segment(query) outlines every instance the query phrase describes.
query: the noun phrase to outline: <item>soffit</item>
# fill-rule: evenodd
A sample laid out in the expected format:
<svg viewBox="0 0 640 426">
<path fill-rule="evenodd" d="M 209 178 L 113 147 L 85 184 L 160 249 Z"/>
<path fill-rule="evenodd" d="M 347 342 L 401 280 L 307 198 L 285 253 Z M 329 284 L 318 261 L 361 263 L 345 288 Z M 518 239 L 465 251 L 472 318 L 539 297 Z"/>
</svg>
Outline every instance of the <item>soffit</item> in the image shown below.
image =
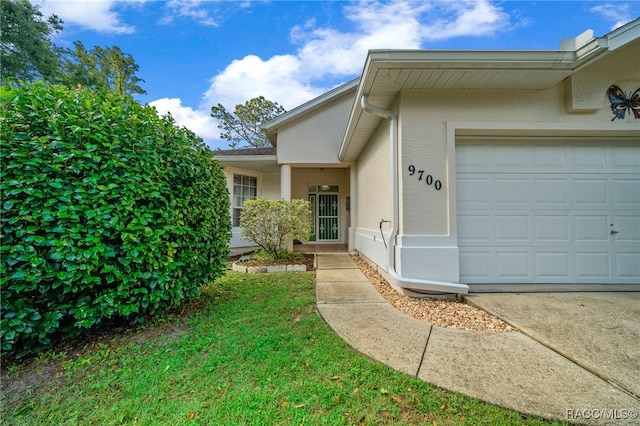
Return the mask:
<svg viewBox="0 0 640 426">
<path fill-rule="evenodd" d="M 353 108 L 350 122 L 345 136 L 341 158 L 345 161 L 355 161 L 361 151 L 380 123 L 381 118 L 371 114 L 363 113 L 359 100 L 362 95 L 367 96 L 371 104 L 386 109 L 392 109 L 394 101 L 401 91 L 446 91 L 453 92 L 472 91 L 521 90 L 543 90 L 556 84 L 571 75 L 576 70 L 575 52 L 554 51 L 546 52 L 462 52 L 458 51 L 446 52 L 422 51 L 371 51 L 368 58 Z"/>
<path fill-rule="evenodd" d="M 232 156 L 216 156 L 215 158 L 221 162 L 225 166 L 260 172 L 278 172 L 280 169 L 275 155 L 248 155 L 240 156 L 234 155 Z"/>
<path fill-rule="evenodd" d="M 367 96 L 371 104 L 390 111 L 400 91 L 450 91 L 454 97 L 457 92 L 487 90 L 543 90 L 553 86 L 608 52 L 640 39 L 640 19 L 636 19 L 601 38 L 594 38 L 591 29 L 573 39 L 561 40 L 561 49 L 556 51 L 436 51 L 414 50 L 375 50 L 369 51 L 339 155 L 341 161 L 355 161 L 383 119 L 373 114 L 364 113 L 360 103 L 361 96 Z"/>
</svg>

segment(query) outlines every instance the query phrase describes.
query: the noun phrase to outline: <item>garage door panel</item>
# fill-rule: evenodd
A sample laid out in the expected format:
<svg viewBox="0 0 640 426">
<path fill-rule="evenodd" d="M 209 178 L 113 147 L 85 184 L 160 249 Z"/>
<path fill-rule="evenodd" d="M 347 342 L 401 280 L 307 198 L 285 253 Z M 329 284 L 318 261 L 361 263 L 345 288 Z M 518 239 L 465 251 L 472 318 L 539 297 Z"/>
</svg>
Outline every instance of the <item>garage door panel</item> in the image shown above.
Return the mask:
<svg viewBox="0 0 640 426">
<path fill-rule="evenodd" d="M 640 207 L 640 181 L 629 179 L 613 179 L 614 206 Z"/>
<path fill-rule="evenodd" d="M 611 276 L 610 265 L 610 257 L 608 253 L 596 252 L 578 252 L 576 255 L 576 274 L 577 278 L 592 278 L 605 279 Z"/>
<path fill-rule="evenodd" d="M 462 151 L 456 153 L 456 161 L 457 165 L 460 170 L 465 169 L 473 170 L 482 172 L 483 171 L 488 171 L 492 169 L 491 163 L 489 159 L 492 153 L 491 147 L 484 145 L 469 145 Z"/>
<path fill-rule="evenodd" d="M 565 216 L 561 216 L 557 215 L 553 216 L 545 215 L 536 215 L 534 221 L 534 233 L 533 237 L 535 241 L 541 242 L 546 241 L 558 241 L 569 242 L 569 218 Z"/>
<path fill-rule="evenodd" d="M 611 149 L 611 154 L 612 164 L 619 172 L 625 171 L 633 173 L 636 173 L 640 167 L 640 153 L 637 145 L 629 144 L 612 144 Z"/>
<path fill-rule="evenodd" d="M 570 260 L 570 253 L 566 252 L 536 252 L 535 254 L 536 276 L 544 279 L 553 279 L 553 281 L 560 282 L 566 281 L 570 276 L 570 270 L 569 266 L 572 262 Z"/>
<path fill-rule="evenodd" d="M 532 277 L 531 270 L 531 266 L 530 253 L 527 251 L 506 251 L 496 250 L 496 275 L 501 278 L 509 280 L 518 279 L 529 279 Z"/>
<path fill-rule="evenodd" d="M 491 203 L 489 183 L 490 183 L 490 179 L 483 179 L 476 176 L 472 176 L 467 178 L 459 180 L 458 196 L 462 203 L 469 205 L 472 205 L 476 208 L 488 207 Z"/>
<path fill-rule="evenodd" d="M 537 178 L 534 182 L 534 196 L 533 203 L 538 206 L 541 206 L 547 204 L 569 206 L 572 192 L 568 179 L 545 179 Z"/>
<path fill-rule="evenodd" d="M 519 146 L 503 145 L 497 149 L 493 150 L 494 162 L 492 166 L 497 167 L 505 171 L 516 171 L 530 168 L 527 153 L 517 147 Z"/>
<path fill-rule="evenodd" d="M 574 196 L 574 202 L 582 208 L 590 207 L 593 208 L 607 208 L 608 204 L 608 181 L 605 179 L 590 179 L 576 178 L 574 181 L 574 188 L 573 192 Z"/>
<path fill-rule="evenodd" d="M 613 225 L 612 229 L 614 232 L 618 232 L 615 236 L 616 240 L 620 242 L 640 243 L 640 216 L 630 215 L 617 215 L 613 216 Z"/>
<path fill-rule="evenodd" d="M 460 254 L 460 263 L 461 267 L 468 271 L 470 271 L 468 275 L 471 279 L 480 280 L 489 280 L 495 276 L 495 268 L 492 268 L 492 265 L 495 260 L 495 254 L 487 250 L 477 251 L 469 250 Z"/>
<path fill-rule="evenodd" d="M 629 253 L 616 253 L 615 260 L 615 265 L 616 277 L 622 279 L 632 279 L 636 277 L 640 276 L 640 256 L 636 253 L 631 252 Z"/>
<path fill-rule="evenodd" d="M 545 146 L 532 146 L 531 149 L 532 165 L 534 170 L 550 172 L 567 169 L 569 162 L 566 149 L 561 148 L 551 151 Z"/>
<path fill-rule="evenodd" d="M 521 214 L 517 215 L 495 215 L 495 240 L 498 242 L 514 241 L 527 242 L 531 239 L 529 228 L 529 215 L 525 214 Z"/>
<path fill-rule="evenodd" d="M 600 171 L 602 172 L 607 170 L 606 151 L 605 145 L 599 145 L 593 146 L 587 145 L 578 146 L 573 150 L 574 166 L 576 171 L 584 171 L 592 173 Z"/>
<path fill-rule="evenodd" d="M 608 242 L 610 237 L 609 230 L 609 217 L 606 215 L 579 215 L 574 217 L 575 231 L 575 241 L 578 243 L 583 243 L 594 242 L 604 243 Z"/>
<path fill-rule="evenodd" d="M 506 177 L 504 178 L 497 178 L 490 181 L 491 185 L 487 185 L 487 190 L 491 191 L 494 195 L 495 203 L 502 205 L 503 208 L 510 204 L 514 204 L 520 206 L 524 206 L 529 205 L 530 200 L 527 194 L 530 192 L 529 185 L 529 180 L 525 178 Z"/>
<path fill-rule="evenodd" d="M 493 236 L 486 231 L 491 227 L 489 223 L 491 219 L 489 214 L 480 214 L 472 215 L 468 215 L 459 215 L 458 222 L 458 227 L 460 230 L 461 235 L 464 235 L 464 240 L 468 243 L 478 242 L 486 244 L 493 241 Z"/>
<path fill-rule="evenodd" d="M 631 142 L 589 141 L 562 142 L 532 141 L 503 141 L 494 144 L 473 142 L 459 143 L 456 149 L 462 160 L 457 162 L 457 202 L 461 281 L 468 283 L 621 283 L 640 283 L 640 144 Z"/>
</svg>

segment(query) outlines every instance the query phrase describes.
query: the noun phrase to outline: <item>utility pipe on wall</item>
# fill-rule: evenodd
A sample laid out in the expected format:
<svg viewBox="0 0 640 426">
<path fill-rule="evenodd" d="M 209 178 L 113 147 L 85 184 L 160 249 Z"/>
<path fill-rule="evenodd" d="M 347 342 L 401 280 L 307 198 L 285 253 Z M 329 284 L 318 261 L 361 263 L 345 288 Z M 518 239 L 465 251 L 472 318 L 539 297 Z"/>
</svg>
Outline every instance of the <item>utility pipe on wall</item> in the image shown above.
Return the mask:
<svg viewBox="0 0 640 426">
<path fill-rule="evenodd" d="M 435 293 L 453 293 L 464 294 L 468 293 L 468 287 L 466 284 L 408 278 L 403 278 L 396 272 L 395 259 L 396 238 L 398 230 L 399 204 L 398 183 L 398 125 L 397 116 L 391 111 L 380 108 L 369 103 L 367 98 L 364 94 L 361 98 L 361 105 L 364 111 L 389 120 L 390 134 L 391 164 L 392 174 L 391 178 L 392 192 L 392 207 L 391 230 L 388 247 L 388 263 L 387 272 L 393 284 L 406 289 L 410 289 Z"/>
</svg>

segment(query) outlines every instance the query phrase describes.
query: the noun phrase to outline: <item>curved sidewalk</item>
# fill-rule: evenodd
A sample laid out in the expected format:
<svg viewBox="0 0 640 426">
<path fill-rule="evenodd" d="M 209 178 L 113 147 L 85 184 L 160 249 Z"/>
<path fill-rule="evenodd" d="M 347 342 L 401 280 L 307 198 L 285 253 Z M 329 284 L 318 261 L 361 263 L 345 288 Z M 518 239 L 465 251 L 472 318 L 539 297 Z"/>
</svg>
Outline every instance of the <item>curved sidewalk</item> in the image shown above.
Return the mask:
<svg viewBox="0 0 640 426">
<path fill-rule="evenodd" d="M 454 330 L 438 327 L 412 318 L 399 312 L 378 293 L 347 254 L 320 254 L 318 258 L 318 267 L 316 273 L 316 294 L 318 311 L 330 327 L 353 348 L 375 360 L 437 386 L 527 414 L 561 420 L 575 420 L 581 423 L 608 424 L 638 424 L 639 419 L 624 419 L 630 410 L 640 411 L 640 401 L 522 333 L 495 333 Z M 618 420 L 584 419 L 593 412 L 586 410 L 611 410 Z"/>
</svg>

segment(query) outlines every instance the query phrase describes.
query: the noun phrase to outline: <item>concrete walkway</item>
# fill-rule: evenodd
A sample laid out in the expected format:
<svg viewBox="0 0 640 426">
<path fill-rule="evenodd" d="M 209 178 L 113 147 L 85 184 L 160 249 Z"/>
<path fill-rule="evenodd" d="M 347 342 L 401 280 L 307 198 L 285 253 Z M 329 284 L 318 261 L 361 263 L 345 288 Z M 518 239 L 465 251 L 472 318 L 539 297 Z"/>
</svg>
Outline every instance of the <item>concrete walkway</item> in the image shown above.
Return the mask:
<svg viewBox="0 0 640 426">
<path fill-rule="evenodd" d="M 590 424 L 639 424 L 640 401 L 619 387 L 601 378 L 523 333 L 497 333 L 462 331 L 442 328 L 414 319 L 397 311 L 374 288 L 347 254 L 319 254 L 316 275 L 317 310 L 330 327 L 352 347 L 367 356 L 388 366 L 450 391 L 459 392 L 484 401 L 531 415 Z"/>
</svg>

